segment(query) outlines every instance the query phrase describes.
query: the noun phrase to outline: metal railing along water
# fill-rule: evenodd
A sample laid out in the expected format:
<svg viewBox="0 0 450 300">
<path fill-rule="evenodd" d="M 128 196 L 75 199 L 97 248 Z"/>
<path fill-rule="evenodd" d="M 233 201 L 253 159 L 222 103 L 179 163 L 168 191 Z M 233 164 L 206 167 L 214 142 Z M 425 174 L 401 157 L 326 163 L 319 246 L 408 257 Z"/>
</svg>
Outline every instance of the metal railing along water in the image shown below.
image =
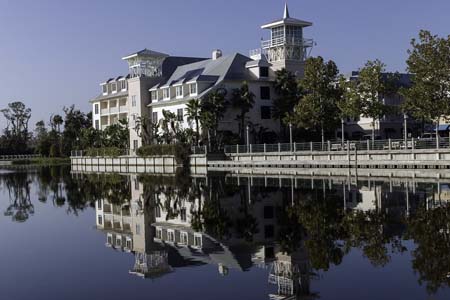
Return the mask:
<svg viewBox="0 0 450 300">
<path fill-rule="evenodd" d="M 304 152 L 358 151 L 380 151 L 417 150 L 450 149 L 450 138 L 428 139 L 416 139 L 412 138 L 407 140 L 401 139 L 376 140 L 374 141 L 370 140 L 346 141 L 343 143 L 340 141 L 327 141 L 324 143 L 320 142 L 298 143 L 259 144 L 241 145 L 226 145 L 223 151 L 227 154 L 263 153 Z"/>
</svg>

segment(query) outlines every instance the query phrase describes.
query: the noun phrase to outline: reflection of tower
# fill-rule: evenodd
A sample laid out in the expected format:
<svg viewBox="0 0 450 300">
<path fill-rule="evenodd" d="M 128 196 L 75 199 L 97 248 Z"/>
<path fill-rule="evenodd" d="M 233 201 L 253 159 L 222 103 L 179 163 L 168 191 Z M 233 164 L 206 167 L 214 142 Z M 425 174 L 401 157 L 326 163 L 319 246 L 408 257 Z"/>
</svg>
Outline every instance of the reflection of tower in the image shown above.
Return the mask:
<svg viewBox="0 0 450 300">
<path fill-rule="evenodd" d="M 153 278 L 167 273 L 173 271 L 168 261 L 168 255 L 167 251 L 163 250 L 161 251 L 152 251 L 149 253 L 135 253 L 135 263 L 133 269 L 128 273 L 143 277 L 144 278 L 151 277 Z"/>
<path fill-rule="evenodd" d="M 269 299 L 287 299 L 288 297 L 296 295 L 301 296 L 311 296 L 310 290 L 311 268 L 307 254 L 303 246 L 290 255 L 279 252 L 276 256 L 277 259 L 271 264 L 269 276 L 269 283 L 273 284 L 277 286 L 277 295 L 271 294 Z"/>
<path fill-rule="evenodd" d="M 313 47 L 313 40 L 303 38 L 303 28 L 312 26 L 312 23 L 290 17 L 288 8 L 286 3 L 283 18 L 264 25 L 260 28 L 265 29 L 269 29 L 271 32 L 270 40 L 262 41 L 261 45 L 262 51 L 265 55 L 267 59 L 273 66 L 274 71 L 285 68 L 295 74 L 300 75 L 303 73 L 303 66 L 308 54 L 308 51 Z"/>
</svg>

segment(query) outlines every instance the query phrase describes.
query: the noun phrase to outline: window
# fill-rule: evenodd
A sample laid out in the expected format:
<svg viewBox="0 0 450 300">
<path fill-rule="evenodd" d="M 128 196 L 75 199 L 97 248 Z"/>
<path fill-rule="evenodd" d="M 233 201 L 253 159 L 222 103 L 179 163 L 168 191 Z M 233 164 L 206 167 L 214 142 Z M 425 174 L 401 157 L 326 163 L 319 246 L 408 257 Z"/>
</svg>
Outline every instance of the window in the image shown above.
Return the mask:
<svg viewBox="0 0 450 300">
<path fill-rule="evenodd" d="M 123 80 L 121 81 L 120 82 L 120 86 L 122 91 L 126 90 L 126 82 L 127 81 Z"/>
<path fill-rule="evenodd" d="M 267 67 L 260 67 L 260 77 L 269 77 L 269 68 Z"/>
<path fill-rule="evenodd" d="M 181 242 L 179 243 L 186 245 L 188 244 L 188 233 L 186 232 L 181 232 L 181 237 L 180 235 Z"/>
<path fill-rule="evenodd" d="M 261 106 L 261 119 L 263 120 L 267 119 L 271 119 L 271 107 L 269 106 Z"/>
<path fill-rule="evenodd" d="M 266 86 L 262 86 L 261 88 L 260 86 L 260 98 L 263 100 L 270 100 L 271 98 L 270 91 L 270 87 Z"/>
<path fill-rule="evenodd" d="M 132 104 L 132 107 L 135 107 L 137 103 L 136 98 L 137 98 L 136 95 L 132 95 L 131 99 L 132 101 L 131 100 Z"/>
<path fill-rule="evenodd" d="M 264 219 L 273 219 L 274 217 L 274 207 L 272 206 L 265 206 L 264 209 Z"/>
<path fill-rule="evenodd" d="M 99 106 L 100 105 L 96 104 L 94 106 L 94 112 L 95 114 L 99 114 Z"/>
<path fill-rule="evenodd" d="M 95 120 L 95 129 L 99 130 L 99 120 Z"/>
<path fill-rule="evenodd" d="M 156 218 L 160 218 L 161 216 L 161 208 L 158 204 L 155 208 L 155 216 Z"/>
<path fill-rule="evenodd" d="M 132 247 L 132 243 L 131 239 L 127 239 L 126 242 L 126 247 L 127 249 L 131 249 Z"/>
<path fill-rule="evenodd" d="M 161 239 L 162 239 L 162 229 L 161 228 L 157 228 L 156 233 L 156 238 Z"/>
<path fill-rule="evenodd" d="M 189 86 L 190 91 L 190 95 L 196 95 L 197 93 L 197 84 L 195 83 L 191 84 Z"/>
<path fill-rule="evenodd" d="M 112 93 L 116 93 L 117 91 L 117 83 L 111 83 L 111 87 Z"/>
<path fill-rule="evenodd" d="M 202 239 L 201 235 L 195 235 L 194 238 L 194 246 L 197 247 L 202 247 Z"/>
<path fill-rule="evenodd" d="M 101 215 L 99 215 L 98 218 L 98 224 L 101 225 L 103 224 L 103 220 Z"/>
<path fill-rule="evenodd" d="M 168 230 L 168 241 L 171 242 L 175 242 L 175 234 L 173 230 Z"/>
<path fill-rule="evenodd" d="M 102 90 L 103 94 L 107 94 L 108 92 L 108 88 L 106 84 L 102 85 Z"/>
<path fill-rule="evenodd" d="M 139 235 L 140 235 L 141 231 L 141 229 L 140 224 L 136 224 L 136 234 Z"/>
<path fill-rule="evenodd" d="M 117 247 L 121 247 L 122 243 L 122 239 L 121 236 L 117 236 L 116 239 L 116 244 L 115 242 L 116 246 Z"/>
<path fill-rule="evenodd" d="M 180 211 L 180 218 L 182 222 L 186 222 L 187 221 L 186 208 L 182 208 Z"/>
<path fill-rule="evenodd" d="M 98 200 L 97 203 L 97 207 L 100 211 L 102 208 L 102 200 Z"/>
<path fill-rule="evenodd" d="M 264 228 L 264 234 L 265 238 L 273 238 L 274 236 L 275 231 L 274 230 L 274 226 L 272 225 L 266 225 Z"/>
<path fill-rule="evenodd" d="M 177 117 L 178 121 L 182 122 L 183 120 L 183 109 L 181 108 L 182 109 L 178 109 L 177 112 Z"/>
<path fill-rule="evenodd" d="M 157 101 L 158 99 L 158 92 L 156 91 L 151 91 L 151 100 L 153 101 Z"/>
<path fill-rule="evenodd" d="M 152 112 L 152 120 L 153 124 L 156 124 L 158 121 L 158 112 Z"/>
<path fill-rule="evenodd" d="M 166 88 L 162 90 L 163 94 L 163 99 L 168 100 L 166 99 L 170 99 L 170 95 L 169 88 Z"/>
<path fill-rule="evenodd" d="M 182 98 L 183 96 L 183 87 L 181 86 L 177 86 L 176 89 L 176 98 Z"/>
<path fill-rule="evenodd" d="M 136 177 L 134 180 L 134 184 L 135 190 L 139 190 L 139 181 Z"/>
<path fill-rule="evenodd" d="M 135 152 L 138 148 L 138 140 L 133 140 L 133 149 Z"/>
</svg>

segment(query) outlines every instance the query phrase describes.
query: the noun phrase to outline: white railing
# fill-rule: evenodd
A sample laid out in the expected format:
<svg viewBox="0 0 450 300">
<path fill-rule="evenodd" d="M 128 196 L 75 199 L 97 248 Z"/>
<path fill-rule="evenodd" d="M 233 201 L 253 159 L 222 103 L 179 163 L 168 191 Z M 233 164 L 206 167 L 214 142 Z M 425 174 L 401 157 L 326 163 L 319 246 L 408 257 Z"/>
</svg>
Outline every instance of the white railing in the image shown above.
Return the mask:
<svg viewBox="0 0 450 300">
<path fill-rule="evenodd" d="M 292 38 L 278 37 L 280 38 L 275 38 L 268 40 L 262 41 L 261 44 L 262 49 L 266 49 L 278 46 L 284 45 L 301 46 L 306 48 L 308 47 L 312 47 L 313 45 L 313 41 L 312 39 L 308 39 Z"/>
<path fill-rule="evenodd" d="M 444 138 L 440 137 L 438 142 L 436 139 L 420 139 L 396 140 L 392 139 L 386 140 L 373 140 L 359 141 L 346 141 L 343 143 L 340 141 L 327 141 L 324 143 L 319 142 L 299 143 L 258 144 L 242 145 L 226 145 L 224 148 L 224 152 L 228 154 L 262 153 L 281 152 L 302 152 L 325 151 L 385 151 L 404 150 L 411 151 L 425 149 L 450 149 L 450 142 L 449 138 Z"/>
</svg>

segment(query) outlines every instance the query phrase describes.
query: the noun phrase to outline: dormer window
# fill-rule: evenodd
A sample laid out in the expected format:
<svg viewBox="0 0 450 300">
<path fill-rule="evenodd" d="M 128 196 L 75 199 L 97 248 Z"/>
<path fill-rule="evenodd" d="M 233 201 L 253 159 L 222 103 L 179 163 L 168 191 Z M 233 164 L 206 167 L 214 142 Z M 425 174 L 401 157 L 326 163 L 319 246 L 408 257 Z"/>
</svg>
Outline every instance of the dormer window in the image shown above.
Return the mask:
<svg viewBox="0 0 450 300">
<path fill-rule="evenodd" d="M 151 91 L 151 100 L 153 101 L 157 101 L 158 99 L 158 93 L 155 89 L 155 91 Z"/>
<path fill-rule="evenodd" d="M 267 67 L 260 67 L 259 69 L 260 73 L 260 77 L 265 77 L 265 78 L 269 77 L 269 68 Z"/>
<path fill-rule="evenodd" d="M 108 87 L 105 83 L 103 86 L 102 84 L 102 89 L 103 95 L 106 95 L 108 92 Z"/>
<path fill-rule="evenodd" d="M 197 95 L 197 84 L 195 83 L 193 83 L 189 85 L 189 89 L 190 93 L 191 96 L 196 95 Z"/>
<path fill-rule="evenodd" d="M 120 85 L 121 91 L 125 91 L 126 89 L 126 80 L 122 80 L 121 82 L 120 80 Z"/>
<path fill-rule="evenodd" d="M 170 99 L 170 93 L 169 88 L 166 88 L 162 90 L 163 95 L 163 99 L 166 100 Z"/>
<path fill-rule="evenodd" d="M 177 86 L 176 89 L 176 98 L 182 98 L 183 96 L 183 87 L 181 86 Z"/>
<path fill-rule="evenodd" d="M 117 83 L 111 83 L 111 89 L 112 93 L 117 93 Z"/>
</svg>

